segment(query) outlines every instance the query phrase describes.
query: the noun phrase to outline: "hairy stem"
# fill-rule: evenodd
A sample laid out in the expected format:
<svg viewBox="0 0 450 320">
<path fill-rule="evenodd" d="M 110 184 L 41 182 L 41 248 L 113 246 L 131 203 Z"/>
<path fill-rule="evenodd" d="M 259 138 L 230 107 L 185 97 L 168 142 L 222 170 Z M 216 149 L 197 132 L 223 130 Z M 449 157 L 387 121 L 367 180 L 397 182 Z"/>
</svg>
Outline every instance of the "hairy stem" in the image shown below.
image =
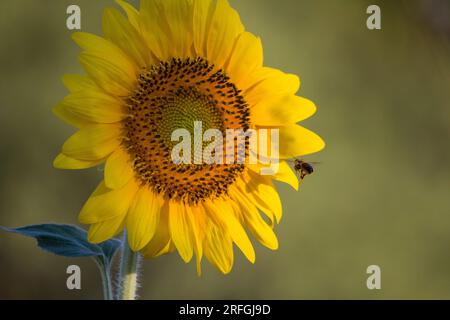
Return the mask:
<svg viewBox="0 0 450 320">
<path fill-rule="evenodd" d="M 140 257 L 139 254 L 132 251 L 128 244 L 127 234 L 125 230 L 124 237 L 122 247 L 122 251 L 120 271 L 120 281 L 121 289 L 119 295 L 119 300 L 137 300 L 137 295 L 139 272 L 138 270 L 139 266 L 139 261 Z"/>
</svg>

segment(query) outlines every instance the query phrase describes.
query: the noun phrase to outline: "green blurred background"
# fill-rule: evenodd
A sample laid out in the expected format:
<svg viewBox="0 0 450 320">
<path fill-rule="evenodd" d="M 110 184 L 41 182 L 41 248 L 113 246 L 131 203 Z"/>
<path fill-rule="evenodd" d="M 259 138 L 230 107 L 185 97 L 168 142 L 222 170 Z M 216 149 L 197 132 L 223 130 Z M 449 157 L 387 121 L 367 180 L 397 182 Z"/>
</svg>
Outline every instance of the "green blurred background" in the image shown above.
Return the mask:
<svg viewBox="0 0 450 320">
<path fill-rule="evenodd" d="M 450 187 L 450 6 L 448 1 L 280 0 L 229 0 L 240 13 L 247 29 L 262 37 L 267 65 L 300 75 L 304 83 L 300 94 L 316 101 L 319 113 L 304 124 L 324 137 L 328 144 L 325 151 L 307 159 L 322 162 L 315 175 L 307 179 L 298 193 L 283 185 L 279 187 L 284 207 L 284 219 L 276 229 L 280 242 L 280 251 L 272 252 L 256 244 L 257 264 L 249 265 L 239 252 L 232 274 L 223 276 L 205 262 L 203 277 L 197 277 L 194 264 L 185 265 L 176 254 L 145 262 L 141 297 L 147 299 L 399 299 L 424 298 L 450 299 Z M 67 94 L 60 79 L 63 74 L 82 72 L 76 58 L 80 51 L 71 40 L 65 25 L 67 5 L 75 3 L 81 6 L 83 31 L 100 33 L 102 9 L 114 1 L 3 0 L 0 5 L 0 65 L 1 75 L 0 98 L 0 225 L 13 227 L 44 222 L 77 223 L 78 211 L 103 175 L 98 169 L 74 172 L 53 170 L 52 161 L 66 138 L 74 131 L 52 115 L 51 108 Z M 0 299 L 101 299 L 100 277 L 93 262 L 88 259 L 67 259 L 50 255 L 37 249 L 33 240 L 14 235 L 0 233 Z M 372 3 L 382 7 L 383 31 L 369 31 L 366 27 L 366 9 Z M 82 266 L 82 291 L 66 290 L 66 268 L 70 263 Z M 382 290 L 369 291 L 366 286 L 366 268 L 374 263 L 382 268 Z"/>
</svg>

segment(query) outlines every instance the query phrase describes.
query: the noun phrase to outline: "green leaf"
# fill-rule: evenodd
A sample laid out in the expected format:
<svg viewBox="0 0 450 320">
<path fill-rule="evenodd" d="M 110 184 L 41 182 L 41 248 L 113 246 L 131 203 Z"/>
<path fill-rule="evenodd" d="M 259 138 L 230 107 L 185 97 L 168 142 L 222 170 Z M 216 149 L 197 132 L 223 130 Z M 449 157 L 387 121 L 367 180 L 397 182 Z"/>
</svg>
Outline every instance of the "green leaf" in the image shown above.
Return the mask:
<svg viewBox="0 0 450 320">
<path fill-rule="evenodd" d="M 101 265 L 109 266 L 116 252 L 121 245 L 121 241 L 117 239 L 111 239 L 99 245 L 87 242 L 87 232 L 81 228 L 71 225 L 46 224 L 21 227 L 13 229 L 0 226 L 0 229 L 8 232 L 15 233 L 34 238 L 36 239 L 39 247 L 46 251 L 60 256 L 69 257 L 92 257 L 98 261 Z"/>
</svg>

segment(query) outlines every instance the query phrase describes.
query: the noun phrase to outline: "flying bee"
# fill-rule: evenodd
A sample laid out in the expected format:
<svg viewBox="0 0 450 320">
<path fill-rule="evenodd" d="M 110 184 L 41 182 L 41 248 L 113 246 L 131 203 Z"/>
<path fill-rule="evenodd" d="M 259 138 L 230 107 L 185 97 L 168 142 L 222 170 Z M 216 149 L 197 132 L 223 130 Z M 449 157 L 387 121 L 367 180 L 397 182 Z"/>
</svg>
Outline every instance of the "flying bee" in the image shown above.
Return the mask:
<svg viewBox="0 0 450 320">
<path fill-rule="evenodd" d="M 310 163 L 304 161 L 300 159 L 295 159 L 294 162 L 294 169 L 299 176 L 300 178 L 300 180 L 304 180 L 305 177 L 313 174 L 314 172 L 314 166 Z"/>
<path fill-rule="evenodd" d="M 319 163 L 311 162 L 307 162 L 301 159 L 299 159 L 295 158 L 294 160 L 290 160 L 293 166 L 294 171 L 296 172 L 299 178 L 300 182 L 304 182 L 303 181 L 307 176 L 312 175 L 315 171 L 314 165 Z"/>
</svg>

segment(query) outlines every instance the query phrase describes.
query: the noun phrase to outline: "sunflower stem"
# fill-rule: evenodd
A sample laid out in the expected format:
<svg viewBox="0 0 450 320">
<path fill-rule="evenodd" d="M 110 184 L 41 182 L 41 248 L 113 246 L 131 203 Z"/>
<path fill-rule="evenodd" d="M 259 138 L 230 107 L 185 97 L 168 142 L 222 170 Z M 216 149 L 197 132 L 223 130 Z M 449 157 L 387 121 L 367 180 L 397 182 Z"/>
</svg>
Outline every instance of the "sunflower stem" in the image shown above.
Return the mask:
<svg viewBox="0 0 450 320">
<path fill-rule="evenodd" d="M 101 273 L 103 285 L 104 299 L 107 300 L 113 300 L 112 282 L 111 277 L 111 273 L 110 268 L 109 266 L 105 266 L 101 268 Z"/>
<path fill-rule="evenodd" d="M 121 260 L 120 273 L 120 284 L 121 289 L 119 295 L 119 300 L 136 300 L 137 298 L 139 271 L 138 272 L 139 267 L 140 257 L 139 253 L 133 252 L 129 246 L 127 236 L 126 230 L 124 233 L 123 240 Z"/>
</svg>

